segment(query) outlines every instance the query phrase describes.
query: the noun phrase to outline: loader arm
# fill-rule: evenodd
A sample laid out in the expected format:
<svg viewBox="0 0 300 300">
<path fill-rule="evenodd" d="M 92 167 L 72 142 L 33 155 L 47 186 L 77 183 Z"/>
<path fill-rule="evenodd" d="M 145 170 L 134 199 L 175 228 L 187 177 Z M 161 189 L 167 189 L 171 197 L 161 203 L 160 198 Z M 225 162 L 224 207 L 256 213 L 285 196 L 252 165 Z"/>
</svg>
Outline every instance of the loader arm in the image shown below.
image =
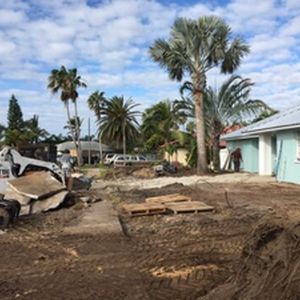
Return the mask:
<svg viewBox="0 0 300 300">
<path fill-rule="evenodd" d="M 29 166 L 35 166 L 43 168 L 48 170 L 57 175 L 61 180 L 64 185 L 65 185 L 65 178 L 64 173 L 60 167 L 56 164 L 52 162 L 41 161 L 41 160 L 30 158 L 25 157 L 21 156 L 19 152 L 14 149 L 10 147 L 4 147 L 4 148 L 0 153 L 0 162 L 5 162 L 10 164 L 11 170 L 12 170 L 14 165 L 18 165 L 19 168 L 16 175 L 20 176 L 24 173 L 25 169 Z"/>
</svg>

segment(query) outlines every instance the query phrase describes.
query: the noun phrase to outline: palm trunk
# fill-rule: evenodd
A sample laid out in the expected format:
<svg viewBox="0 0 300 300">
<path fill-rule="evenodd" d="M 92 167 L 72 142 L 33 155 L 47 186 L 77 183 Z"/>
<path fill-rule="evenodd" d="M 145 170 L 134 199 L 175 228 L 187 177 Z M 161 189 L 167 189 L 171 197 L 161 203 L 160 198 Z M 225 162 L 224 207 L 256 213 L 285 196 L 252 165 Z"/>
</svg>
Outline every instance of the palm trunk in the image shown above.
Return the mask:
<svg viewBox="0 0 300 300">
<path fill-rule="evenodd" d="M 220 159 L 219 154 L 220 156 L 219 143 L 219 135 L 215 136 L 214 135 L 213 142 L 213 164 L 215 172 L 220 170 Z"/>
<path fill-rule="evenodd" d="M 195 92 L 194 91 L 193 97 L 194 95 L 195 109 L 196 132 L 197 148 L 197 153 L 198 157 L 197 162 L 197 174 L 199 175 L 203 174 L 207 172 L 207 157 L 205 141 L 205 136 L 204 117 L 203 94 L 203 90 L 199 74 L 197 74 L 196 78 L 193 78 L 193 84 Z"/>
<path fill-rule="evenodd" d="M 70 126 L 70 130 L 72 139 L 74 144 L 77 155 L 77 160 L 78 158 L 78 146 L 76 142 L 76 139 L 72 126 Z M 67 110 L 68 123 L 71 124 L 71 118 L 69 106 L 69 100 L 66 100 L 65 102 L 66 112 Z"/>
<path fill-rule="evenodd" d="M 102 132 L 99 132 L 99 145 L 100 157 L 100 161 L 102 165 L 103 163 L 103 157 L 102 142 Z"/>
<path fill-rule="evenodd" d="M 75 113 L 75 122 L 77 137 L 77 144 L 78 142 L 77 152 L 78 166 L 80 167 L 82 164 L 82 155 L 80 139 L 80 129 L 78 117 L 77 100 L 73 100 Z"/>
<path fill-rule="evenodd" d="M 126 126 L 125 121 L 122 126 L 123 143 L 123 149 L 124 161 L 124 165 L 126 165 L 126 135 L 125 124 Z"/>
</svg>

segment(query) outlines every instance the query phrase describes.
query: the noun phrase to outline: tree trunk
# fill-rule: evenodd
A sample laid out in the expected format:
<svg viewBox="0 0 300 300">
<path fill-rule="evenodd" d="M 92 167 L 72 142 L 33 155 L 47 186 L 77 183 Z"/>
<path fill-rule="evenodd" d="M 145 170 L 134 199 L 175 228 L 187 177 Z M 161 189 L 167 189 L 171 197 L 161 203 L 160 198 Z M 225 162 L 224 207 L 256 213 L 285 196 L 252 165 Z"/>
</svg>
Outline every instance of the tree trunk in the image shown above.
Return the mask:
<svg viewBox="0 0 300 300">
<path fill-rule="evenodd" d="M 197 174 L 199 175 L 203 174 L 207 172 L 207 157 L 205 141 L 205 132 L 204 121 L 203 100 L 203 92 L 199 89 L 194 93 L 195 111 L 196 131 L 197 149 L 197 153 L 198 157 L 197 162 Z"/>
<path fill-rule="evenodd" d="M 77 100 L 75 100 L 77 99 L 73 100 L 75 113 L 75 122 L 77 137 L 77 144 L 78 142 L 77 152 L 78 166 L 81 167 L 82 163 L 82 153 L 81 149 L 80 134 L 80 127 L 78 117 Z"/>
<path fill-rule="evenodd" d="M 125 125 L 126 127 L 125 121 L 122 126 L 123 143 L 123 151 L 124 159 L 124 163 L 126 166 L 126 161 L 125 163 L 126 159 L 126 134 Z"/>
<path fill-rule="evenodd" d="M 215 135 L 213 139 L 213 161 L 214 171 L 219 171 L 220 169 L 220 159 L 219 140 L 219 135 Z"/>
<path fill-rule="evenodd" d="M 102 132 L 99 132 L 99 145 L 100 157 L 100 161 L 102 165 L 103 163 L 103 157 L 102 142 Z"/>
<path fill-rule="evenodd" d="M 72 138 L 75 148 L 77 155 L 77 160 L 78 158 L 78 146 L 77 144 L 75 135 L 73 129 L 71 125 L 71 117 L 69 107 L 69 100 L 66 100 L 65 103 L 65 105 L 67 113 L 68 121 L 70 125 L 70 130 Z"/>
</svg>

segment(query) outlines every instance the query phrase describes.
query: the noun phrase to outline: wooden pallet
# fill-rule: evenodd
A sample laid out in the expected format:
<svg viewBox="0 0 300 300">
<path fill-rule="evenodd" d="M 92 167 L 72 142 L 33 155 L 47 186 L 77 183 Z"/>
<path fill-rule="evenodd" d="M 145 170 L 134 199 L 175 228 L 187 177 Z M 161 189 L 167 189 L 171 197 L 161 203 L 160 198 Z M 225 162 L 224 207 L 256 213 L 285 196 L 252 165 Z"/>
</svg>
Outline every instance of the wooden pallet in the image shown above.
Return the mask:
<svg viewBox="0 0 300 300">
<path fill-rule="evenodd" d="M 169 203 L 165 204 L 166 208 L 170 210 L 175 214 L 182 213 L 195 213 L 202 212 L 211 211 L 215 208 L 204 203 L 199 201 L 188 201 L 190 202 L 185 202 Z"/>
<path fill-rule="evenodd" d="M 123 208 L 126 213 L 133 217 L 134 216 L 145 216 L 150 215 L 161 214 L 166 212 L 166 208 L 164 205 L 155 203 L 143 203 L 139 204 L 127 204 L 123 205 Z"/>
<path fill-rule="evenodd" d="M 164 204 L 178 202 L 184 202 L 191 201 L 191 197 L 186 196 L 176 193 L 174 194 L 170 194 L 154 197 L 146 198 L 145 201 L 147 203 L 153 203 Z"/>
</svg>

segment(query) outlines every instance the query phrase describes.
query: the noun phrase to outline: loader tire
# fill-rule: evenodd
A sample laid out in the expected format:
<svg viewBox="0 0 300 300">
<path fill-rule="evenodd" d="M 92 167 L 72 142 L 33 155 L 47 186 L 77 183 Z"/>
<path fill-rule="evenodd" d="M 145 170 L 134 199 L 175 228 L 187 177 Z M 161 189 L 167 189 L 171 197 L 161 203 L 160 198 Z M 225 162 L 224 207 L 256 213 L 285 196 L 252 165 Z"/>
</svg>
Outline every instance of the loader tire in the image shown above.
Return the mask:
<svg viewBox="0 0 300 300">
<path fill-rule="evenodd" d="M 6 208 L 0 207 L 0 230 L 6 229 L 8 227 L 10 220 L 10 216 L 9 212 L 5 209 Z"/>
</svg>

